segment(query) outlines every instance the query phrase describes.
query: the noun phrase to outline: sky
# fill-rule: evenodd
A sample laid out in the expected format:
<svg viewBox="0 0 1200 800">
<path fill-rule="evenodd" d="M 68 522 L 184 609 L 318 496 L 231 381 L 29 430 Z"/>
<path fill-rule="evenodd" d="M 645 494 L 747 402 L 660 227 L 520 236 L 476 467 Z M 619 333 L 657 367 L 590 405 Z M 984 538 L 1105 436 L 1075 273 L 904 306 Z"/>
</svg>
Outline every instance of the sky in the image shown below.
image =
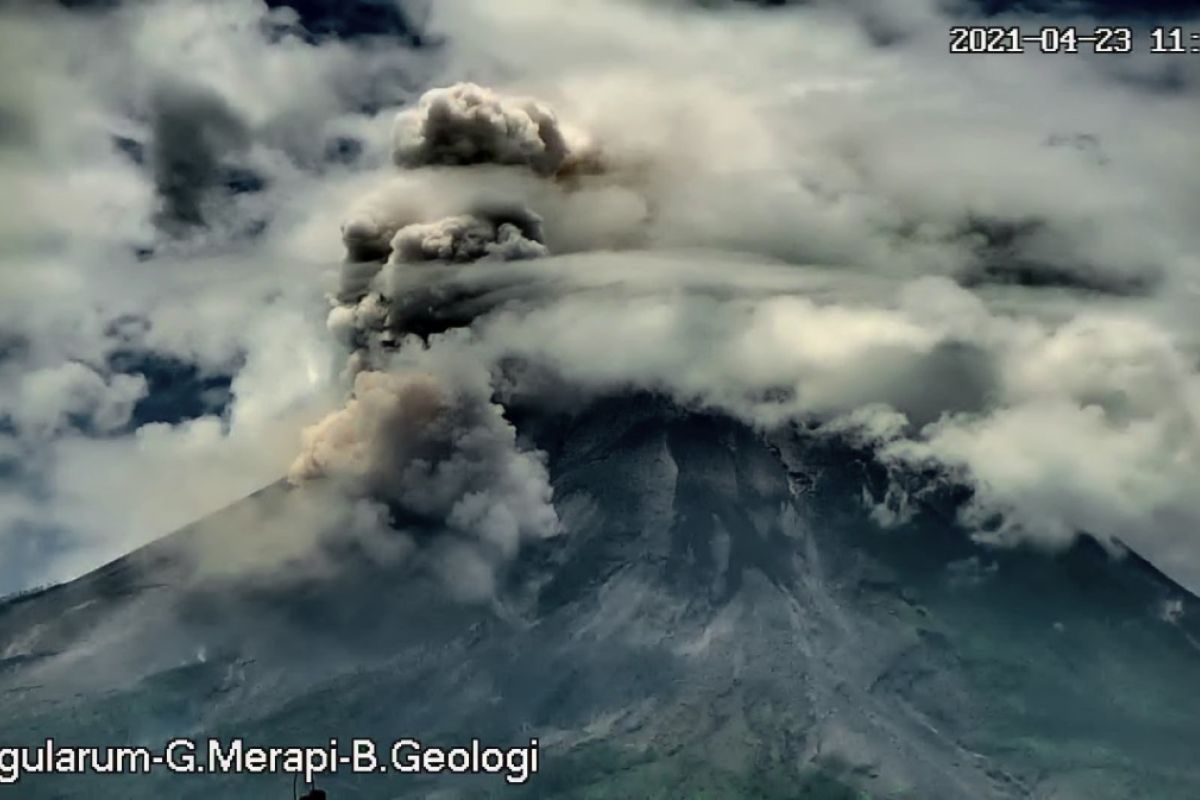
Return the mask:
<svg viewBox="0 0 1200 800">
<path fill-rule="evenodd" d="M 1199 61 L 1186 55 L 1117 54 L 949 54 L 948 28 L 977 13 L 964 5 L 912 0 L 764 4 L 629 0 L 443 0 L 338 25 L 272 2 L 147 0 L 80 8 L 16 2 L 0 13 L 0 405 L 0 594 L 71 578 L 279 480 L 335 485 L 359 520 L 365 503 L 399 504 L 454 531 L 444 561 L 452 587 L 486 596 L 492 569 L 530 539 L 569 534 L 556 514 L 545 456 L 530 448 L 505 416 L 506 396 L 560 402 L 621 390 L 657 390 L 685 406 L 725 412 L 765 431 L 801 422 L 870 447 L 896 478 L 887 497 L 865 499 L 866 510 L 887 525 L 902 521 L 917 472 L 974 490 L 960 517 L 965 533 L 996 546 L 1066 547 L 1081 533 L 1130 546 L 1189 587 L 1200 589 L 1200 232 Z M 435 306 L 454 310 L 458 325 L 425 340 L 413 336 Z M 1043 18 L 1009 10 L 991 21 L 1037 27 Z M 1060 18 L 1092 27 L 1086 11 Z M 379 505 L 365 517 L 386 527 Z"/>
</svg>

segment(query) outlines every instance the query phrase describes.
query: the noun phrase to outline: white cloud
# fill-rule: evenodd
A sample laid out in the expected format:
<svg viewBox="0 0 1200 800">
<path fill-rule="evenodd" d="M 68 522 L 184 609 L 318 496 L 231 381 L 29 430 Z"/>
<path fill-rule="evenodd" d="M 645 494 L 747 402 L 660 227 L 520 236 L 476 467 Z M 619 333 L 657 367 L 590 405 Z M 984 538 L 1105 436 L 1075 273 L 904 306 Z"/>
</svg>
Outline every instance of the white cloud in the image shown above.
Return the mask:
<svg viewBox="0 0 1200 800">
<path fill-rule="evenodd" d="M 487 371 L 508 355 L 535 361 L 585 391 L 647 386 L 769 426 L 811 414 L 878 444 L 890 465 L 933 464 L 976 488 L 963 520 L 1000 538 L 1065 543 L 1080 530 L 1125 541 L 1200 586 L 1200 543 L 1196 543 L 1197 391 L 1195 186 L 1200 178 L 1190 133 L 1200 121 L 1193 88 L 1147 94 L 1103 59 L 949 56 L 944 21 L 929 3 L 807 3 L 765 14 L 743 3 L 714 12 L 683 3 L 576 0 L 568 13 L 549 13 L 541 0 L 447 0 L 434 5 L 433 26 L 447 44 L 429 60 L 390 48 L 265 36 L 263 21 L 281 22 L 259 2 L 237 0 L 206 7 L 166 0 L 87 19 L 50 11 L 4 11 L 0 98 L 20 123 L 0 148 L 0 171 L 11 188 L 0 215 L 0 347 L 6 352 L 1 401 L 19 432 L 39 431 L 38 452 L 19 455 L 48 500 L 5 503 L 20 519 L 47 511 L 79 546 L 50 572 L 66 576 L 219 506 L 283 473 L 303 427 L 333 406 L 344 354 L 322 326 L 322 289 L 342 297 L 328 324 L 352 349 L 393 323 L 392 304 L 407 297 L 452 303 L 456 288 L 478 290 L 473 331 L 400 347 L 402 329 L 350 365 L 365 384 L 310 445 L 308 467 L 420 504 L 385 477 L 417 462 L 383 460 L 367 432 L 402 439 L 411 420 L 394 416 L 427 372 L 452 420 L 412 446 L 441 443 L 446 473 L 427 475 L 429 513 L 507 544 L 554 526 L 543 463 L 522 449 L 492 401 Z M 153 226 L 165 198 L 154 173 L 156 93 L 176 80 L 221 103 L 246 141 L 195 155 L 202 166 L 234 157 L 265 180 L 263 192 L 202 197 L 208 228 L 174 241 Z M 236 372 L 228 414 L 99 439 L 70 431 L 79 416 L 110 435 L 124 426 L 144 384 L 107 368 L 112 353 L 133 347 L 216 372 Z M 405 254 L 464 260 L 509 247 L 553 258 L 416 270 Z M 330 136 L 362 139 L 361 169 L 320 163 Z M 389 142 L 394 106 L 431 73 L 450 88 L 403 112 Z M 114 145 L 115 135 L 146 147 L 141 167 Z M 345 242 L 360 264 L 331 275 Z M 456 575 L 486 574 L 466 555 Z M 484 473 L 507 477 L 484 491 Z M 389 107 L 360 112 L 368 98 Z"/>
<path fill-rule="evenodd" d="M 0 397 L 0 413 L 6 413 L 21 436 L 48 437 L 72 428 L 90 429 L 100 433 L 112 433 L 128 423 L 136 403 L 147 394 L 146 380 L 140 375 L 104 376 L 80 362 L 68 362 L 60 365 L 34 370 L 21 375 L 10 398 Z"/>
<path fill-rule="evenodd" d="M 104 14 L 73 14 L 41 4 L 6 8 L 0 15 L 0 112 L 0 175 L 8 191 L 0 204 L 0 439 L 13 456 L 5 458 L 5 518 L 0 529 L 0 560 L 9 561 L 7 543 L 31 525 L 54 532 L 54 547 L 40 548 L 21 574 L 7 571 L 0 594 L 27 582 L 69 578 L 279 479 L 296 452 L 301 428 L 326 411 L 341 367 L 323 327 L 322 277 L 339 259 L 336 201 L 356 179 L 350 167 L 321 165 L 322 150 L 334 135 L 361 139 L 364 165 L 386 162 L 388 119 L 358 110 L 365 102 L 396 101 L 410 90 L 378 78 L 412 59 L 402 50 L 269 36 L 266 6 L 252 0 L 233 0 L 202 9 L 190 3 L 130 3 Z M 187 130 L 187 118 L 174 128 L 155 124 L 163 112 L 154 99 L 178 84 L 210 100 L 182 109 L 224 107 L 246 137 L 230 152 L 265 181 L 263 192 L 222 196 L 208 227 L 172 242 L 153 225 L 163 199 L 155 164 L 173 131 Z M 150 354 L 207 375 L 233 373 L 232 402 L 224 415 L 124 431 L 146 386 L 138 354 Z M 172 159 L 189 159 L 187 137 L 176 137 Z M 266 220 L 267 228 L 251 238 L 241 234 L 253 219 Z M 112 358 L 123 353 L 122 363 L 133 373 L 114 372 Z"/>
<path fill-rule="evenodd" d="M 778 267 L 743 265 L 720 281 L 681 258 L 667 287 L 661 284 L 662 256 L 627 253 L 600 257 L 553 258 L 533 266 L 504 267 L 459 276 L 445 287 L 504 286 L 504 304 L 476 318 L 471 335 L 447 334 L 431 347 L 438 357 L 469 358 L 494 368 L 511 359 L 538 365 L 556 379 L 597 394 L 636 386 L 670 393 L 681 403 L 726 411 L 767 429 L 799 419 L 825 420 L 825 430 L 877 447 L 884 463 L 902 471 L 931 468 L 976 490 L 960 519 L 983 540 L 1009 545 L 1024 542 L 1060 548 L 1085 531 L 1107 542 L 1123 541 L 1190 586 L 1200 585 L 1199 504 L 1193 491 L 1200 474 L 1200 378 L 1195 349 L 1125 303 L 1120 310 L 1076 309 L 1067 314 L 1006 309 L 941 278 L 907 283 L 877 278 L 874 293 L 849 280 L 826 282 L 793 268 L 789 280 L 774 278 Z M 612 285 L 571 279 L 613 273 L 604 262 L 617 260 L 635 266 Z M 514 391 L 538 395 L 537 377 L 524 376 Z"/>
</svg>

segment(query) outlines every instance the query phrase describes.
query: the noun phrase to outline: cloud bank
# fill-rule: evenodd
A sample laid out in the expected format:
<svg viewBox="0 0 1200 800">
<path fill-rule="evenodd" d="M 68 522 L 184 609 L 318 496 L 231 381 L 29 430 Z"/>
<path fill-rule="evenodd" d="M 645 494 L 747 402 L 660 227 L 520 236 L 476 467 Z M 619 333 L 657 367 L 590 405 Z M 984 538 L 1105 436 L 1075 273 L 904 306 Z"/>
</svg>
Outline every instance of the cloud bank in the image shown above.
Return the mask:
<svg viewBox="0 0 1200 800">
<path fill-rule="evenodd" d="M 586 393 L 646 388 L 774 430 L 801 423 L 868 442 L 896 476 L 893 500 L 921 473 L 974 490 L 960 522 L 982 541 L 1061 547 L 1082 533 L 1128 544 L 1193 588 L 1199 588 L 1200 352 L 1193 322 L 1200 299 L 1194 130 L 1200 122 L 1195 71 L 1139 57 L 948 55 L 945 17 L 936 2 L 787 5 L 663 3 L 581 0 L 563 15 L 534 0 L 447 0 L 432 7 L 428 34 L 443 44 L 431 52 L 302 36 L 286 13 L 230 0 L 208 15 L 176 2 L 139 4 L 85 19 L 61 12 L 5 11 L 6 54 L 30 80 L 3 80 L 6 115 L 18 120 L 0 166 L 25 199 L 3 225 L 0 455 L 18 467 L 0 500 L 0 557 L 33 526 L 52 527 L 70 555 L 34 558 L 11 583 L 68 575 L 179 524 L 166 512 L 135 519 L 126 498 L 152 495 L 165 471 L 193 495 L 177 512 L 198 516 L 284 474 L 303 484 L 336 484 L 353 503 L 367 497 L 446 527 L 464 551 L 455 580 L 483 585 L 522 542 L 558 531 L 544 458 L 524 447 L 503 412 L 504 392 L 551 401 L 562 384 Z M 111 354 L 131 350 L 166 355 L 231 380 L 231 401 L 200 418 L 136 427 L 140 375 L 111 369 Z M 504 370 L 514 359 L 540 367 L 516 377 Z M 95 47 L 97 25 L 124 47 Z"/>
</svg>

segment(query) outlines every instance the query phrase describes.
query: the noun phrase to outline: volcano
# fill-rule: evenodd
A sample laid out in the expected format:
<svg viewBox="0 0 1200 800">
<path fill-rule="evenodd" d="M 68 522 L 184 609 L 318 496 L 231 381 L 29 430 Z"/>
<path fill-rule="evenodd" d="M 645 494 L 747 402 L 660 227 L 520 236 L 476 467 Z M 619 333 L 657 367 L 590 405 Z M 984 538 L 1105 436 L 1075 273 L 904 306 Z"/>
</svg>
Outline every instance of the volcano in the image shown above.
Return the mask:
<svg viewBox="0 0 1200 800">
<path fill-rule="evenodd" d="M 1200 34 L 1189 2 L 1120 2 L 577 0 L 564 9 L 542 0 L 230 0 L 62 1 L 1 6 L 0 174 L 16 191 L 0 225 L 0 591 L 74 579 L 0 600 L 0 797 L 118 800 L 294 798 L 314 783 L 331 798 L 638 800 L 1193 800 L 1199 796 L 1200 658 L 1200 356 L 1196 203 L 1200 73 L 1174 43 Z M 524 770 L 400 769 L 394 760 L 298 770 L 291 755 L 224 769 L 210 748 L 355 753 L 363 741 L 394 758 L 394 746 L 528 756 Z M 964 24 L 1025 42 L 1025 54 L 953 53 L 946 35 Z M 130 761 L 114 772 L 104 747 L 179 756 L 178 743 L 195 743 L 198 761 Z M 1039 31 L 1058 21 L 1064 47 L 1041 53 Z M 88 770 L 70 762 L 80 747 L 97 751 Z"/>
<path fill-rule="evenodd" d="M 1060 554 L 977 546 L 953 521 L 961 490 L 926 496 L 907 524 L 883 530 L 867 513 L 862 496 L 879 492 L 886 479 L 870 455 L 837 438 L 794 426 L 767 435 L 721 415 L 686 408 L 650 393 L 612 395 L 569 411 L 512 406 L 508 412 L 523 437 L 546 451 L 564 534 L 523 550 L 489 601 L 455 599 L 419 558 L 392 565 L 367 556 L 329 531 L 327 568 L 267 582 L 218 566 L 249 539 L 287 534 L 253 527 L 251 520 L 282 514 L 319 489 L 281 483 L 73 582 L 6 601 L 0 608 L 0 739 L 11 745 L 136 743 L 157 747 L 177 736 L 231 738 L 276 745 L 322 744 L 332 737 L 516 744 L 539 739 L 541 769 L 526 785 L 513 788 L 495 776 L 329 775 L 318 780 L 331 797 L 792 798 L 1189 798 L 1200 790 L 1192 749 L 1200 707 L 1190 684 L 1200 661 L 1195 599 L 1133 553 L 1115 553 L 1086 538 Z M 285 798 L 293 790 L 286 775 L 169 775 L 25 775 L 13 795 L 24 798 Z M 440 534 L 430 529 L 417 536 L 421 548 Z"/>
</svg>

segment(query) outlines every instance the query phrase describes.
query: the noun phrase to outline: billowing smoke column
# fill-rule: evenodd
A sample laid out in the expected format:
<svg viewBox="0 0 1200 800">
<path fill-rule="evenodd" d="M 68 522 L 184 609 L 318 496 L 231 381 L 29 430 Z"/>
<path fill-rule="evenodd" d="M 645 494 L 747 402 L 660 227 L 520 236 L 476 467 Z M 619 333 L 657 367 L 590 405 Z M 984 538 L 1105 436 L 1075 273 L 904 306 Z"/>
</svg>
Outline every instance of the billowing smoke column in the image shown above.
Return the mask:
<svg viewBox="0 0 1200 800">
<path fill-rule="evenodd" d="M 477 85 L 465 83 L 425 93 L 415 110 L 403 112 L 397 117 L 393 137 L 395 163 L 405 167 L 490 164 L 528 167 L 540 175 L 553 175 L 565 164 L 570 152 L 566 137 L 553 111 L 544 104 L 528 98 L 509 98 Z"/>
<path fill-rule="evenodd" d="M 542 218 L 530 210 L 518 206 L 511 209 L 494 209 L 474 208 L 441 218 L 425 219 L 421 213 L 406 209 L 384 210 L 382 220 L 366 213 L 356 216 L 343 226 L 343 240 L 347 250 L 347 260 L 352 264 L 399 264 L 435 261 L 462 263 L 484 260 L 512 260 L 542 257 L 549 254 L 543 240 Z"/>
<path fill-rule="evenodd" d="M 553 536 L 560 528 L 542 455 L 519 450 L 514 429 L 491 398 L 490 378 L 483 369 L 400 366 L 394 358 L 405 326 L 395 315 L 392 272 L 441 265 L 537 258 L 548 255 L 540 216 L 519 204 L 477 203 L 444 217 L 445 201 L 426 209 L 411 195 L 404 202 L 373 214 L 359 214 L 342 227 L 347 256 L 341 287 L 327 326 L 352 351 L 347 372 L 354 380 L 348 404 L 306 431 L 303 449 L 288 474 L 293 485 L 324 479 L 354 498 L 367 498 L 443 531 L 443 541 L 455 541 L 453 548 L 442 547 L 438 562 L 454 587 L 469 596 L 487 596 L 496 566 L 515 555 L 522 540 Z M 551 177 L 566 161 L 570 152 L 552 111 L 536 101 L 506 98 L 472 84 L 430 91 L 415 108 L 397 116 L 394 143 L 395 163 L 412 170 L 482 164 L 531 171 L 537 176 Z"/>
<path fill-rule="evenodd" d="M 502 409 L 489 402 L 487 381 L 454 379 L 417 371 L 397 373 L 363 372 L 356 376 L 352 396 L 346 406 L 305 431 L 303 450 L 288 474 L 294 484 L 325 477 L 353 496 L 368 497 L 483 543 L 491 555 L 504 558 L 514 555 L 523 539 L 553 536 L 559 528 L 544 464 L 539 454 L 518 451 L 515 430 L 503 417 Z"/>
<path fill-rule="evenodd" d="M 499 216 L 490 218 L 467 215 L 451 217 L 430 223 L 419 223 L 407 226 L 399 231 L 392 241 L 392 263 L 416 263 L 426 261 L 459 262 L 472 262 L 485 259 L 514 260 L 537 258 L 548 255 L 548 250 L 541 240 L 541 219 L 527 212 L 522 219 L 506 220 Z"/>
<path fill-rule="evenodd" d="M 329 329 L 355 352 L 350 371 L 379 367 L 404 331 L 406 322 L 395 315 L 392 291 L 397 271 L 432 264 L 460 264 L 540 258 L 549 255 L 540 214 L 524 205 L 532 182 L 552 185 L 562 172 L 574 169 L 583 153 L 590 162 L 596 158 L 591 146 L 570 146 L 569 140 L 584 141 L 579 135 L 569 136 L 549 106 L 531 99 L 506 97 L 471 83 L 428 91 L 415 107 L 398 113 L 393 130 L 393 159 L 404 171 L 405 180 L 363 200 L 341 229 L 347 255 L 339 294 L 329 319 Z M 481 174 L 495 179 L 485 188 L 475 184 Z M 467 180 L 462 167 L 473 167 Z"/>
</svg>

